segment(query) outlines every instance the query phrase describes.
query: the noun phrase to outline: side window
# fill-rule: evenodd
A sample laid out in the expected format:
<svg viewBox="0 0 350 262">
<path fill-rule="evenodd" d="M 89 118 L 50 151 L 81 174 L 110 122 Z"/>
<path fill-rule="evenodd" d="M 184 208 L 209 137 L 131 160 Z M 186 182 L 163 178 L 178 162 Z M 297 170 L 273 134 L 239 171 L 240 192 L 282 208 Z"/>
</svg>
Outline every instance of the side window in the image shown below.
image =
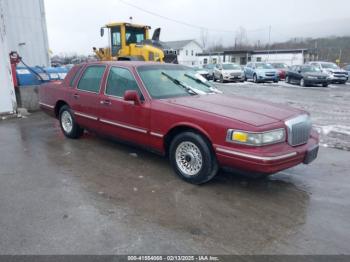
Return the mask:
<svg viewBox="0 0 350 262">
<path fill-rule="evenodd" d="M 128 69 L 115 67 L 111 67 L 108 78 L 106 88 L 106 94 L 112 96 L 123 97 L 126 90 L 135 90 L 141 95 L 138 85 L 132 74 Z"/>
<path fill-rule="evenodd" d="M 96 93 L 99 93 L 101 81 L 106 67 L 104 66 L 89 66 L 84 72 L 79 82 L 77 89 Z"/>
</svg>

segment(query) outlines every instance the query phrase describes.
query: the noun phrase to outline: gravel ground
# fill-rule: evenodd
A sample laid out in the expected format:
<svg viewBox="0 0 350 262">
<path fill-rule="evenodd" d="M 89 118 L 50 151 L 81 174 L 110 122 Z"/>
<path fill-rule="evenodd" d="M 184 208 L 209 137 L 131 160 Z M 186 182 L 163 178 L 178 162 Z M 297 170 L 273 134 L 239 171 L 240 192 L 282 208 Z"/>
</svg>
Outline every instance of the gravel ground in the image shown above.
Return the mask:
<svg viewBox="0 0 350 262">
<path fill-rule="evenodd" d="M 315 127 L 321 135 L 321 145 L 325 147 L 330 147 L 350 151 L 350 83 L 343 85 L 337 85 L 333 84 L 326 88 L 316 86 L 314 87 L 302 87 L 281 82 L 277 83 L 262 83 L 256 84 L 251 82 L 239 83 L 223 83 L 225 84 L 215 83 L 216 86 L 225 93 L 234 94 L 266 100 L 273 102 L 285 104 L 298 108 L 302 108 L 311 113 L 312 119 Z"/>
</svg>

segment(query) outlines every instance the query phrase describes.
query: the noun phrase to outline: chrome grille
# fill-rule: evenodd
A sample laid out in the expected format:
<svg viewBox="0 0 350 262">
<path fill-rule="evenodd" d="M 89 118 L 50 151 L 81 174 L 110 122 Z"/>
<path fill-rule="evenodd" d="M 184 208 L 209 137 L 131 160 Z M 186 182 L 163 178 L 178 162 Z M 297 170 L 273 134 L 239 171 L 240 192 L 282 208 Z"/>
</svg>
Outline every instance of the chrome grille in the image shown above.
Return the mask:
<svg viewBox="0 0 350 262">
<path fill-rule="evenodd" d="M 296 146 L 301 145 L 307 143 L 308 139 L 309 139 L 312 126 L 311 120 L 310 119 L 308 115 L 301 115 L 297 117 L 289 120 L 285 122 L 286 126 L 287 126 L 288 142 L 291 146 Z"/>
</svg>

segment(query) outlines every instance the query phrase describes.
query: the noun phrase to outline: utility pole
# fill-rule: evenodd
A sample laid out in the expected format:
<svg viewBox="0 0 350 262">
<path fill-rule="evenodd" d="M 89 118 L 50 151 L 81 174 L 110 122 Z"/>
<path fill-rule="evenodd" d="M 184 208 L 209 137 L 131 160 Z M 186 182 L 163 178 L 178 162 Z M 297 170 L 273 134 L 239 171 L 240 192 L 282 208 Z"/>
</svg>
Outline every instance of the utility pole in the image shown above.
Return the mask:
<svg viewBox="0 0 350 262">
<path fill-rule="evenodd" d="M 267 61 L 269 61 L 270 50 L 271 38 L 271 25 L 269 26 L 269 30 L 268 45 L 268 54 Z"/>
</svg>

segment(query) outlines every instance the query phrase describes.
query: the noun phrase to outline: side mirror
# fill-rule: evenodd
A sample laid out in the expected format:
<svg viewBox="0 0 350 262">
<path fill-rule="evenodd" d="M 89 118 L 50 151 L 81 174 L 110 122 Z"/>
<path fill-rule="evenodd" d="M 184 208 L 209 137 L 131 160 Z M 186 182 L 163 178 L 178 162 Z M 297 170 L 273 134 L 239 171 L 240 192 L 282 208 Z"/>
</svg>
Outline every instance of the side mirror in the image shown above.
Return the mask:
<svg viewBox="0 0 350 262">
<path fill-rule="evenodd" d="M 101 28 L 100 31 L 100 36 L 103 37 L 104 35 L 104 28 Z"/>
<path fill-rule="evenodd" d="M 135 105 L 137 105 L 141 104 L 141 102 L 138 92 L 134 90 L 127 90 L 126 92 L 125 90 L 124 96 L 124 100 L 127 101 L 133 101 Z"/>
</svg>

